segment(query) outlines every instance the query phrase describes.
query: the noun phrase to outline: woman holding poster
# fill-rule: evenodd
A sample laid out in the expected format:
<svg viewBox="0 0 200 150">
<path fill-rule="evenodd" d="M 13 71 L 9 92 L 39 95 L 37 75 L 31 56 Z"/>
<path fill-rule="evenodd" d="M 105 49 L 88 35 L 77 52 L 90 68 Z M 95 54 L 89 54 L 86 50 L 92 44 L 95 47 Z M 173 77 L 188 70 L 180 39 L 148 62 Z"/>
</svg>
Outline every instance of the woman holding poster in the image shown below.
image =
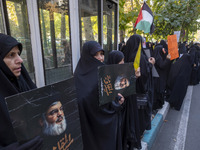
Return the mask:
<svg viewBox="0 0 200 150">
<path fill-rule="evenodd" d="M 119 139 L 121 135 L 118 131 L 119 118 L 118 114 L 122 108 L 121 105 L 124 101 L 124 96 L 123 98 L 122 94 L 118 102 L 113 101 L 113 102 L 100 106 L 99 105 L 98 79 L 98 67 L 104 65 L 104 51 L 101 47 L 100 44 L 95 41 L 89 41 L 84 44 L 82 49 L 81 58 L 80 58 L 74 74 L 77 93 L 80 118 L 83 142 L 83 150 L 121 150 L 121 142 Z"/>
<path fill-rule="evenodd" d="M 12 95 L 30 90 L 36 88 L 35 84 L 32 81 L 25 68 L 22 63 L 24 62 L 20 56 L 20 55 L 22 51 L 22 44 L 17 41 L 17 40 L 10 36 L 3 34 L 0 33 L 0 83 L 1 81 L 0 90 L 0 149 L 7 150 L 24 150 L 28 149 L 33 150 L 40 150 L 42 145 L 42 140 L 39 136 L 23 144 L 18 143 L 14 132 L 12 124 L 10 119 L 5 101 L 5 97 L 11 96 Z"/>
<path fill-rule="evenodd" d="M 141 146 L 140 132 L 139 125 L 139 119 L 138 115 L 137 102 L 132 99 L 134 99 L 134 95 L 130 95 L 130 96 L 125 97 L 124 108 L 121 113 L 119 113 L 122 119 L 121 125 L 122 139 L 123 150 L 132 149 L 134 148 L 132 147 L 139 148 L 140 150 Z M 114 50 L 110 52 L 108 56 L 108 64 L 123 64 L 124 62 L 124 54 L 120 51 Z M 139 77 L 140 77 L 140 67 L 135 73 L 136 78 Z"/>
</svg>

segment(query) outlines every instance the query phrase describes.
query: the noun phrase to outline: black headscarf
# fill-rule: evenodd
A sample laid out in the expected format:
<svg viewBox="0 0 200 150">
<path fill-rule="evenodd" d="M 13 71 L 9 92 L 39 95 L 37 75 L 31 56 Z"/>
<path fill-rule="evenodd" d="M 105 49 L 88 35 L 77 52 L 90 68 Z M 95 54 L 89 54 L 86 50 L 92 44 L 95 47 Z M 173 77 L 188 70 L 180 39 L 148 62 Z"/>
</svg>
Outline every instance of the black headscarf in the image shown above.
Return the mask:
<svg viewBox="0 0 200 150">
<path fill-rule="evenodd" d="M 190 54 L 191 58 L 190 57 L 192 64 L 194 64 L 198 65 L 198 48 L 197 47 L 199 46 L 194 45 L 193 44 L 190 48 L 188 53 Z"/>
<path fill-rule="evenodd" d="M 137 35 L 133 35 L 128 39 L 124 50 L 125 62 L 133 62 L 135 58 L 139 45 L 140 43 L 142 48 L 142 38 L 141 36 L 136 34 Z"/>
<path fill-rule="evenodd" d="M 193 65 L 192 70 L 190 82 L 190 85 L 195 85 L 199 83 L 198 75 L 199 63 L 199 51 L 198 49 L 200 48 L 196 45 L 192 45 L 189 50 L 189 53 L 191 57 L 192 67 Z"/>
<path fill-rule="evenodd" d="M 86 42 L 83 46 L 81 57 L 76 68 L 76 73 L 81 74 L 86 74 L 97 68 L 100 64 L 101 65 L 103 64 L 98 60 L 94 58 L 95 53 L 102 50 L 103 51 L 104 51 L 99 44 L 95 41 L 88 41 L 90 42 Z"/>
<path fill-rule="evenodd" d="M 7 97 L 21 92 L 28 91 L 28 90 L 36 88 L 35 84 L 32 81 L 25 68 L 22 63 L 21 72 L 21 74 L 18 79 L 15 76 L 3 61 L 4 57 L 17 45 L 21 53 L 22 49 L 22 44 L 12 37 L 8 35 L 2 34 L 0 34 L 0 83 L 1 81 L 0 90 L 0 121 L 0 148 L 1 146 L 3 147 L 8 145 L 14 142 L 16 142 L 16 138 L 13 129 L 10 119 L 5 101 L 5 97 Z"/>
<path fill-rule="evenodd" d="M 182 54 L 183 54 L 187 53 L 187 49 L 185 45 L 185 43 L 183 43 L 179 45 L 179 55 Z"/>
<path fill-rule="evenodd" d="M 157 45 L 154 49 L 153 56 L 157 62 L 157 58 L 158 60 L 161 56 L 162 60 L 165 60 L 168 53 L 168 50 L 167 52 L 165 48 L 165 53 L 166 52 L 165 54 L 162 49 L 164 48 L 163 46 L 159 44 L 160 45 Z"/>
<path fill-rule="evenodd" d="M 166 40 L 161 40 L 160 43 L 163 47 L 163 49 L 164 47 L 166 51 L 168 54 L 168 46 L 166 42 L 164 41 Z"/>
<path fill-rule="evenodd" d="M 150 51 L 151 56 L 153 56 L 153 43 L 149 42 L 146 42 L 146 49 L 149 49 Z"/>
<path fill-rule="evenodd" d="M 117 113 L 116 109 L 114 109 L 113 105 L 108 105 L 99 107 L 99 103 L 98 80 L 98 67 L 103 65 L 105 65 L 94 57 L 94 53 L 90 52 L 97 52 L 103 50 L 98 42 L 93 41 L 89 41 L 84 44 L 82 51 L 81 57 L 76 68 L 74 76 L 78 99 L 78 102 L 80 118 L 84 150 L 109 150 L 113 149 L 114 150 L 118 149 L 118 134 L 116 126 L 119 122 Z M 117 106 L 120 108 L 120 105 Z"/>
<path fill-rule="evenodd" d="M 146 48 L 149 49 L 152 47 L 148 45 L 152 43 L 150 42 L 146 42 Z"/>
<path fill-rule="evenodd" d="M 120 51 L 113 50 L 109 53 L 108 58 L 108 64 L 117 64 L 124 58 L 124 54 Z"/>
<path fill-rule="evenodd" d="M 140 68 L 141 76 L 138 81 L 140 80 L 141 84 L 138 84 L 138 86 L 145 86 L 145 87 L 136 88 L 137 92 L 140 93 L 145 93 L 147 91 L 146 86 L 147 85 L 145 85 L 149 76 L 148 76 L 151 71 L 150 66 L 152 67 L 153 66 L 149 63 L 147 58 L 142 47 L 142 38 L 140 35 L 134 34 L 136 35 L 133 35 L 128 39 L 124 52 L 125 59 L 124 57 L 125 62 L 134 62 L 135 58 L 139 45 L 140 43 L 142 48 L 141 53 L 140 64 Z"/>
</svg>

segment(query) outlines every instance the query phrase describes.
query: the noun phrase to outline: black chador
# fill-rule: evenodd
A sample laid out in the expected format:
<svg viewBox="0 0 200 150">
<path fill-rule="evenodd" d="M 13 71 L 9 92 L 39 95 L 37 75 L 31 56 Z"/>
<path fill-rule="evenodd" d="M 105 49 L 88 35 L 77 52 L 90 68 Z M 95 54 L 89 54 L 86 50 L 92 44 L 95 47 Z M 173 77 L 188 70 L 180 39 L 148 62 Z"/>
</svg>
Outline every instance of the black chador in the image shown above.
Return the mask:
<svg viewBox="0 0 200 150">
<path fill-rule="evenodd" d="M 164 95 L 166 90 L 166 86 L 167 80 L 168 75 L 171 63 L 170 59 L 167 58 L 167 54 L 168 54 L 166 49 L 161 45 L 157 45 L 154 50 L 154 56 L 156 63 L 155 62 L 155 67 L 159 75 L 159 78 L 154 78 L 154 94 L 153 109 L 157 109 L 162 108 L 162 107 L 164 103 Z"/>
<path fill-rule="evenodd" d="M 109 53 L 108 57 L 108 61 L 107 64 L 116 64 L 120 63 L 120 60 L 121 62 L 123 58 L 124 60 L 124 55 L 121 51 L 113 50 Z"/>
<path fill-rule="evenodd" d="M 174 63 L 171 66 L 170 70 L 167 84 L 169 88 L 170 92 L 170 96 L 168 101 L 169 101 L 171 107 L 173 107 L 177 110 L 180 110 L 181 108 L 182 103 L 186 94 L 188 85 L 189 85 L 191 72 L 192 71 L 192 67 L 193 57 L 189 54 L 186 53 Z"/>
<path fill-rule="evenodd" d="M 185 43 L 181 43 L 179 46 L 179 56 L 183 55 L 183 54 L 187 53 L 187 49 L 185 45 Z"/>
<path fill-rule="evenodd" d="M 0 35 L 0 83 L 1 81 L 0 88 L 0 148 L 5 147 L 17 141 L 14 132 L 9 115 L 5 101 L 5 97 L 6 97 L 22 92 L 30 90 L 36 88 L 35 84 L 33 83 L 28 74 L 22 63 L 21 70 L 21 74 L 18 79 L 11 71 L 4 62 L 3 59 L 15 46 L 19 46 L 18 47 L 21 53 L 22 47 L 21 43 L 17 42 L 13 37 L 7 35 L 1 34 Z"/>
<path fill-rule="evenodd" d="M 192 57 L 193 58 L 192 71 L 190 81 L 190 85 L 197 85 L 199 82 L 198 72 L 199 68 L 199 50 L 200 48 L 196 45 L 192 45 L 189 51 L 189 53 Z"/>
<path fill-rule="evenodd" d="M 118 147 L 117 149 L 119 150 L 122 149 L 124 150 L 123 145 L 123 136 L 124 136 L 122 132 L 123 132 L 124 120 L 125 122 L 124 117 L 124 113 L 126 105 L 126 103 L 125 101 L 121 107 L 123 108 L 118 112 L 118 119 L 119 117 L 118 122 L 119 120 L 117 128 L 118 132 L 117 136 L 118 135 L 117 143 Z M 107 64 L 109 65 L 114 64 L 118 64 L 124 59 L 124 55 L 123 52 L 115 50 L 113 50 L 109 53 L 108 57 L 108 61 Z M 116 102 L 118 99 L 119 98 L 116 98 Z"/>
<path fill-rule="evenodd" d="M 132 147 L 141 148 L 141 143 L 140 138 L 144 131 L 145 130 L 150 130 L 151 128 L 151 123 L 152 105 L 152 101 L 151 80 L 152 82 L 151 69 L 152 65 L 149 63 L 147 58 L 142 49 L 140 62 L 140 66 L 141 76 L 136 79 L 136 93 L 148 93 L 149 95 L 149 99 L 148 104 L 146 109 L 137 109 L 137 104 L 136 95 L 133 95 L 126 98 L 126 109 L 125 120 L 126 118 L 124 130 L 125 138 L 124 145 L 128 144 L 130 149 L 134 148 Z M 125 47 L 124 52 L 125 58 L 125 62 L 134 62 L 135 57 L 140 43 L 142 48 L 142 38 L 140 35 L 132 35 L 128 40 Z"/>
<path fill-rule="evenodd" d="M 120 150 L 120 146 L 118 142 L 117 142 L 119 134 L 117 129 L 119 121 L 118 113 L 121 109 L 121 105 L 113 102 L 100 107 L 99 108 L 98 75 L 98 66 L 105 65 L 94 57 L 95 53 L 99 51 L 103 50 L 97 42 L 93 41 L 88 41 L 90 42 L 85 43 L 83 47 L 81 57 L 76 68 L 74 76 L 78 99 L 79 112 L 80 116 L 83 144 L 84 150 Z"/>
</svg>

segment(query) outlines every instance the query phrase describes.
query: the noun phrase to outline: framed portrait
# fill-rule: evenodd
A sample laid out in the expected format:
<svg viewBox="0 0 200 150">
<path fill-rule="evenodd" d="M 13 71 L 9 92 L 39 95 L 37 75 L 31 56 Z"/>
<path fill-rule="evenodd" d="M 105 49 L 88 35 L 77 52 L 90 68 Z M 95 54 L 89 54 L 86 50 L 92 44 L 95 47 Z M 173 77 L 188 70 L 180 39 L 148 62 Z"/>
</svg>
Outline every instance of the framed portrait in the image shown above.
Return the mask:
<svg viewBox="0 0 200 150">
<path fill-rule="evenodd" d="M 124 64 L 116 64 L 101 66 L 98 69 L 98 76 L 99 96 L 99 104 L 100 106 L 110 102 L 116 99 L 116 98 L 119 92 L 121 94 L 124 96 L 128 96 L 136 93 L 135 89 L 136 83 L 135 73 L 133 65 L 133 63 L 126 63 Z"/>
<path fill-rule="evenodd" d="M 74 84 L 74 79 L 70 77 L 70 79 L 36 89 L 26 92 L 11 96 L 6 98 L 6 102 L 15 133 L 17 138 L 20 143 L 26 142 L 39 135 L 39 136 L 43 138 L 43 146 L 42 150 L 82 150 L 82 140 L 80 123 L 79 114 L 77 103 L 76 92 Z"/>
</svg>

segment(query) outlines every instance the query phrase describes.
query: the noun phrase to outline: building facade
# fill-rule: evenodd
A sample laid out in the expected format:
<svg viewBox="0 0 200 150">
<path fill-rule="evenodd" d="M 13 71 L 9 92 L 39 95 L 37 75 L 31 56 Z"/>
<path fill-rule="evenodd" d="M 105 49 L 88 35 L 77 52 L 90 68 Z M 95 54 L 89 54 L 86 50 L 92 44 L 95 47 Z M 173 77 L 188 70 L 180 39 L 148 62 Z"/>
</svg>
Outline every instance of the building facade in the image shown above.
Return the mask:
<svg viewBox="0 0 200 150">
<path fill-rule="evenodd" d="M 61 81 L 72 77 L 77 64 L 80 57 L 82 45 L 86 42 L 92 40 L 99 42 L 105 51 L 105 58 L 107 58 L 108 52 L 117 48 L 118 34 L 118 0 L 0 0 L 0 33 L 4 33 L 14 37 L 23 44 L 23 51 L 21 55 L 24 61 L 23 62 L 36 85 L 39 87 Z"/>
</svg>

